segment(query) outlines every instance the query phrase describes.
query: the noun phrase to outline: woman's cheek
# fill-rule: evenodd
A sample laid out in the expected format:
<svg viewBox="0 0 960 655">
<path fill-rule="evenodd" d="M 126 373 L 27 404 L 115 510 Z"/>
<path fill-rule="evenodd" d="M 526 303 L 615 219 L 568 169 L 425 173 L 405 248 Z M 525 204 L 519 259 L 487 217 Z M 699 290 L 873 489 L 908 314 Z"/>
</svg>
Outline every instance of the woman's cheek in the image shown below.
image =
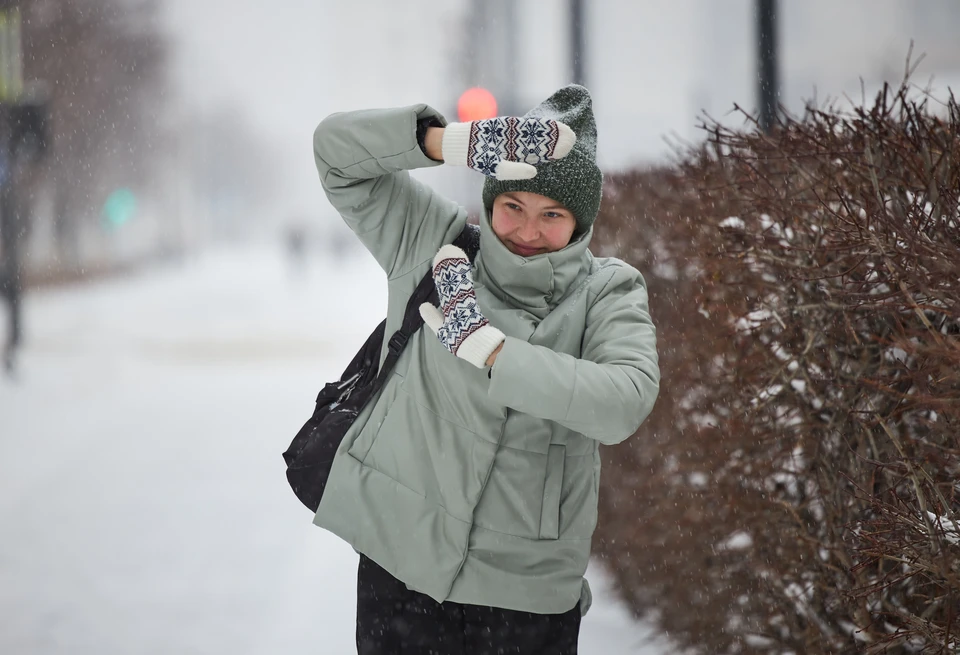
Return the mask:
<svg viewBox="0 0 960 655">
<path fill-rule="evenodd" d="M 499 237 L 504 237 L 512 234 L 515 230 L 515 221 L 513 221 L 504 213 L 499 216 L 494 222 L 495 231 Z"/>
</svg>

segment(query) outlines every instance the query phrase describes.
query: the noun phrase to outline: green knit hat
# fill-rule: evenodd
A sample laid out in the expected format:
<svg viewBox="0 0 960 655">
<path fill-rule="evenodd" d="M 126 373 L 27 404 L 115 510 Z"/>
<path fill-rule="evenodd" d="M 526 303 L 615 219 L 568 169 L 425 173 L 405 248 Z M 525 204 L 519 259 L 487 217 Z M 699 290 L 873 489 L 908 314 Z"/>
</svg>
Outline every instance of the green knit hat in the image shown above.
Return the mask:
<svg viewBox="0 0 960 655">
<path fill-rule="evenodd" d="M 564 158 L 537 166 L 537 174 L 533 179 L 517 180 L 498 180 L 492 177 L 487 178 L 483 188 L 482 201 L 488 212 L 492 210 L 494 199 L 502 193 L 517 191 L 531 192 L 545 196 L 559 202 L 573 213 L 577 223 L 577 235 L 589 230 L 598 214 L 602 192 L 602 174 L 596 164 L 597 133 L 589 91 L 583 86 L 571 84 L 562 88 L 529 112 L 524 117 L 554 119 L 567 125 L 576 133 L 576 142 L 569 154 Z"/>
</svg>

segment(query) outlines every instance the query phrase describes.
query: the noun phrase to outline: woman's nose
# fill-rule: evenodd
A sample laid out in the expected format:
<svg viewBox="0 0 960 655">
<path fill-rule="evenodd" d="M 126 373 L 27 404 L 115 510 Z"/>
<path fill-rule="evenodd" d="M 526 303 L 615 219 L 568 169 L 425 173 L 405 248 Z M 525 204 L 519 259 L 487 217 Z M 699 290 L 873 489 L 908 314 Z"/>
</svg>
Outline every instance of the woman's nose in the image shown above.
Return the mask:
<svg viewBox="0 0 960 655">
<path fill-rule="evenodd" d="M 518 236 L 526 242 L 534 242 L 539 236 L 539 231 L 536 224 L 536 221 L 528 220 L 523 220 L 518 231 Z"/>
</svg>

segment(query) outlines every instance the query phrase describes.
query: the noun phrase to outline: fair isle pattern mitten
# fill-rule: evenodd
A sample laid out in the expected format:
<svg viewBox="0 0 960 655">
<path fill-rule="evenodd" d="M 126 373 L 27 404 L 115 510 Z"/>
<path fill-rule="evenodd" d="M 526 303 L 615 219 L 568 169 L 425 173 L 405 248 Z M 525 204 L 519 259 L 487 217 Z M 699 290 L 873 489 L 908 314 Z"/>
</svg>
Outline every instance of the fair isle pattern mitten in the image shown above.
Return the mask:
<svg viewBox="0 0 960 655">
<path fill-rule="evenodd" d="M 464 251 L 456 246 L 449 244 L 442 246 L 433 260 L 433 275 L 440 304 L 439 308 L 429 303 L 423 303 L 419 309 L 424 322 L 437 336 L 445 347 L 456 356 L 480 368 L 485 368 L 487 359 L 506 338 L 501 331 L 491 325 L 479 310 L 471 274 L 472 266 Z"/>
<path fill-rule="evenodd" d="M 537 118 L 499 117 L 465 123 L 453 123 L 446 126 L 442 141 L 442 154 L 445 164 L 467 166 L 487 176 L 502 180 L 531 179 L 537 175 L 536 165 L 565 157 L 569 153 L 576 141 L 576 135 L 567 125 L 551 119 Z"/>
</svg>

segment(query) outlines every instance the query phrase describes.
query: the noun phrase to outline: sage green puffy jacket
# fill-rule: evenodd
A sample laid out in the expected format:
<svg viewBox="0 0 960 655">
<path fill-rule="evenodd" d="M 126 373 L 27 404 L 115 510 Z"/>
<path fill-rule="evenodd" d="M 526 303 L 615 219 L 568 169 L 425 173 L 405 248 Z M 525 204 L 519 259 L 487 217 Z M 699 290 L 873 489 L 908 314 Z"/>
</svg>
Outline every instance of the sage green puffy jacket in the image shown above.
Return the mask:
<svg viewBox="0 0 960 655">
<path fill-rule="evenodd" d="M 645 283 L 639 272 L 618 259 L 594 257 L 588 249 L 589 232 L 560 251 L 525 258 L 512 254 L 498 240 L 484 216 L 474 277 L 479 308 L 507 337 L 492 370 L 480 369 L 451 355 L 428 329 L 420 329 L 408 344 L 387 384 L 355 421 L 338 452 L 314 523 L 336 534 L 412 588 L 435 599 L 539 613 L 562 613 L 582 599 L 581 612 L 587 611 L 591 598 L 584 579 L 597 515 L 601 444 L 616 444 L 634 433 L 653 407 L 660 385 L 655 329 L 650 317 Z M 419 149 L 415 135 L 417 119 L 442 116 L 425 104 L 411 107 L 335 114 L 322 121 L 314 135 L 315 162 L 327 197 L 388 275 L 388 335 L 399 327 L 407 301 L 441 245 L 452 242 L 466 222 L 466 211 L 409 176 L 408 170 L 437 165 Z"/>
</svg>

